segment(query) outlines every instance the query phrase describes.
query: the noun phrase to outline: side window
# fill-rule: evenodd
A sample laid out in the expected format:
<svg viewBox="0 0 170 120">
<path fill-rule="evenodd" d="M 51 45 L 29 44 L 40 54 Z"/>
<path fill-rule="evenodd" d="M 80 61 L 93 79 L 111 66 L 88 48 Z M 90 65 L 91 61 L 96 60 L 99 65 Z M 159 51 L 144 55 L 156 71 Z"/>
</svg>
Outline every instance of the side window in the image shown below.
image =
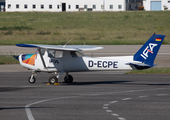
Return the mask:
<svg viewBox="0 0 170 120">
<path fill-rule="evenodd" d="M 33 7 L 31 8 L 36 9 L 36 5 L 35 4 L 31 6 Z"/>
<path fill-rule="evenodd" d="M 44 9 L 44 5 L 41 5 L 41 9 Z"/>
<path fill-rule="evenodd" d="M 70 51 L 71 56 L 74 58 L 86 56 L 84 54 L 80 52 Z"/>
<path fill-rule="evenodd" d="M 93 5 L 93 9 L 96 9 L 96 5 Z"/>
<path fill-rule="evenodd" d="M 11 9 L 11 4 L 8 4 L 8 8 Z"/>
<path fill-rule="evenodd" d="M 25 4 L 24 7 L 26 10 L 28 8 L 27 4 Z"/>
<path fill-rule="evenodd" d="M 19 9 L 19 4 L 16 4 L 16 8 Z"/>
<path fill-rule="evenodd" d="M 118 9 L 122 9 L 122 5 L 118 5 Z"/>
<path fill-rule="evenodd" d="M 69 5 L 68 8 L 71 9 L 71 5 Z"/>
<path fill-rule="evenodd" d="M 53 58 L 62 58 L 63 56 L 63 52 L 61 51 L 52 50 L 48 50 L 48 57 Z"/>
<path fill-rule="evenodd" d="M 55 57 L 58 58 L 62 58 L 63 56 L 63 51 L 55 51 Z"/>
<path fill-rule="evenodd" d="M 76 9 L 79 9 L 79 5 L 76 5 Z"/>
<path fill-rule="evenodd" d="M 61 6 L 57 5 L 57 9 L 61 8 L 59 7 Z"/>
<path fill-rule="evenodd" d="M 74 58 L 78 57 L 76 53 L 74 52 L 76 51 L 70 51 L 71 56 Z"/>
<path fill-rule="evenodd" d="M 110 5 L 110 9 L 113 9 L 113 5 Z"/>
<path fill-rule="evenodd" d="M 49 5 L 49 9 L 52 9 L 52 5 Z"/>
<path fill-rule="evenodd" d="M 87 5 L 84 5 L 84 9 L 87 9 Z"/>
</svg>

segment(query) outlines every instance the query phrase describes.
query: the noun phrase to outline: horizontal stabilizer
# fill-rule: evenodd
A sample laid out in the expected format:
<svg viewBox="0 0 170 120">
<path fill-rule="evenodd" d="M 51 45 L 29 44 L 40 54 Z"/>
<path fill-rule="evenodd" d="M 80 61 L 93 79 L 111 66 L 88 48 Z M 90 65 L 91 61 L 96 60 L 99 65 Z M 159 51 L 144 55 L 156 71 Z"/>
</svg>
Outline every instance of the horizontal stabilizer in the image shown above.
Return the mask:
<svg viewBox="0 0 170 120">
<path fill-rule="evenodd" d="M 142 63 L 128 63 L 128 65 L 132 65 L 141 66 L 145 66 L 150 67 L 150 65 Z"/>
<path fill-rule="evenodd" d="M 127 65 L 129 65 L 133 67 L 133 69 L 135 69 L 139 70 L 151 68 L 152 66 L 149 65 L 144 63 L 127 63 Z"/>
</svg>

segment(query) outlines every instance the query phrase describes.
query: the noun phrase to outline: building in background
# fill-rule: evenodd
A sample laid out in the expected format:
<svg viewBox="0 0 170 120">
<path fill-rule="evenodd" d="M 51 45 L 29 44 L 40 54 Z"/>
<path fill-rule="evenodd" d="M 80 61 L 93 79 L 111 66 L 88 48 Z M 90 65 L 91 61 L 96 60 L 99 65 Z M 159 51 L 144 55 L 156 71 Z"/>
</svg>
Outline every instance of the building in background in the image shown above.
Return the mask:
<svg viewBox="0 0 170 120">
<path fill-rule="evenodd" d="M 63 0 L 65 1 L 61 0 L 6 0 L 6 11 L 9 12 L 21 11 L 25 12 L 30 11 L 36 11 L 47 12 L 45 11 L 52 12 L 60 12 L 64 11 L 68 12 L 85 11 L 125 11 L 126 9 L 125 0 Z"/>
<path fill-rule="evenodd" d="M 145 8 L 146 11 L 155 11 L 166 10 L 170 10 L 170 0 L 143 0 L 143 4 Z"/>
<path fill-rule="evenodd" d="M 170 8 L 170 0 L 0 0 L 2 4 L 3 5 L 1 9 L 4 11 L 9 12 L 53 12 L 66 12 L 87 11 L 120 11 L 139 10 L 145 10 L 149 11 L 154 10 L 169 10 Z"/>
</svg>

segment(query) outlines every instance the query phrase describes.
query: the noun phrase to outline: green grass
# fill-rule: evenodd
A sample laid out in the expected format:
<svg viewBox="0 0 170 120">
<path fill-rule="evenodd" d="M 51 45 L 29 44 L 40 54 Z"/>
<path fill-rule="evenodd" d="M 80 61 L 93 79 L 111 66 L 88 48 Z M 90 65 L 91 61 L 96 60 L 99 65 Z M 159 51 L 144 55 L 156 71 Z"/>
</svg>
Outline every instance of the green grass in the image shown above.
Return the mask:
<svg viewBox="0 0 170 120">
<path fill-rule="evenodd" d="M 14 59 L 12 55 L 0 55 L 0 64 L 18 64 L 19 63 L 17 59 L 16 61 L 15 57 Z"/>
<path fill-rule="evenodd" d="M 129 74 L 170 74 L 170 68 L 164 68 L 166 67 L 162 68 L 154 68 L 142 70 L 134 70 L 126 73 Z"/>
<path fill-rule="evenodd" d="M 167 36 L 162 44 L 170 44 L 170 30 L 169 32 L 170 24 L 170 11 L 139 11 L 133 12 L 129 12 L 69 12 L 57 13 L 35 12 L 28 12 L 0 13 L 0 45 L 12 45 L 20 43 L 29 44 L 27 43 L 36 44 L 64 44 L 71 39 L 73 39 L 69 44 L 82 44 L 84 43 L 92 45 L 94 44 L 101 45 L 135 45 L 144 44 L 150 37 L 154 32 L 158 34 L 163 34 Z"/>
</svg>

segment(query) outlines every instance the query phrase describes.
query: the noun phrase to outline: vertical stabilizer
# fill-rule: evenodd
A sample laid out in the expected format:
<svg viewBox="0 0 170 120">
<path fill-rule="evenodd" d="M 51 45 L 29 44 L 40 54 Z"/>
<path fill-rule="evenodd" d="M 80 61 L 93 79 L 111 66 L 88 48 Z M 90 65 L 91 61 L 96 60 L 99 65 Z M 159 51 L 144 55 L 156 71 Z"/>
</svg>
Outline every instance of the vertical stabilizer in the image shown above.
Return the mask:
<svg viewBox="0 0 170 120">
<path fill-rule="evenodd" d="M 151 67 L 155 66 L 154 65 L 154 61 L 159 50 L 162 43 L 164 39 L 165 35 L 163 35 L 153 34 L 149 40 L 144 44 L 134 56 L 134 61 L 139 61 L 150 66 Z"/>
</svg>

